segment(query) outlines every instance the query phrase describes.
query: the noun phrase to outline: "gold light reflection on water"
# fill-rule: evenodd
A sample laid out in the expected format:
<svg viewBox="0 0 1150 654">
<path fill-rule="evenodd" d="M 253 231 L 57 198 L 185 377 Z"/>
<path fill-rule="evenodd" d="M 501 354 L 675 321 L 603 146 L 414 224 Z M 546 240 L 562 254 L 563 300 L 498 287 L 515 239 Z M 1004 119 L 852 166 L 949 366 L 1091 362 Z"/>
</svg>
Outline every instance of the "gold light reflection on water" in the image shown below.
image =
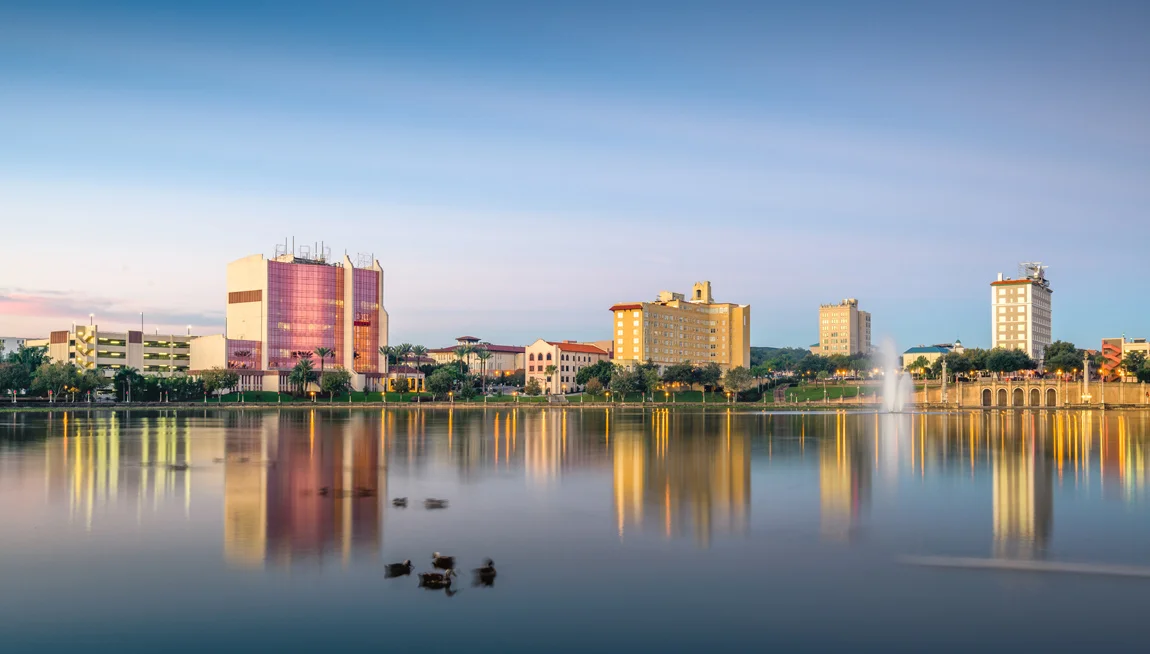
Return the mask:
<svg viewBox="0 0 1150 654">
<path fill-rule="evenodd" d="M 1053 487 L 1063 484 L 1101 493 L 1106 501 L 1145 501 L 1149 460 L 1147 414 L 1118 412 L 1003 411 L 885 417 L 846 413 L 751 416 L 726 408 L 705 413 L 660 409 L 648 412 L 568 407 L 540 409 L 456 410 L 393 409 L 347 413 L 347 419 L 321 409 L 274 412 L 222 412 L 197 425 L 185 415 L 148 412 L 132 418 L 113 412 L 96 417 L 57 414 L 43 460 L 45 493 L 66 505 L 77 526 L 99 529 L 103 510 L 117 502 L 135 508 L 142 523 L 166 503 L 191 516 L 193 494 L 212 478 L 210 456 L 193 457 L 193 448 L 217 438 L 222 453 L 225 548 L 228 560 L 245 566 L 329 555 L 346 563 L 363 547 L 383 542 L 380 500 L 360 497 L 353 502 L 314 501 L 318 486 L 351 493 L 358 487 L 385 488 L 388 460 L 457 463 L 461 475 L 497 470 L 520 470 L 527 480 L 550 483 L 573 470 L 597 469 L 611 477 L 614 525 L 620 539 L 637 533 L 659 538 L 692 538 L 704 548 L 718 535 L 745 533 L 749 519 L 751 440 L 766 439 L 759 451 L 775 462 L 805 466 L 819 480 L 819 534 L 833 540 L 850 540 L 866 514 L 874 471 L 894 469 L 917 480 L 956 472 L 964 483 L 991 485 L 993 499 L 985 505 L 987 524 L 993 526 L 993 550 L 1000 556 L 1041 557 L 1053 533 Z M 192 472 L 172 470 L 170 463 L 192 463 Z M 807 438 L 811 439 L 813 458 L 802 463 Z M 515 446 L 522 418 L 524 447 Z M 205 495 L 199 493 L 194 507 L 201 512 Z"/>
</svg>

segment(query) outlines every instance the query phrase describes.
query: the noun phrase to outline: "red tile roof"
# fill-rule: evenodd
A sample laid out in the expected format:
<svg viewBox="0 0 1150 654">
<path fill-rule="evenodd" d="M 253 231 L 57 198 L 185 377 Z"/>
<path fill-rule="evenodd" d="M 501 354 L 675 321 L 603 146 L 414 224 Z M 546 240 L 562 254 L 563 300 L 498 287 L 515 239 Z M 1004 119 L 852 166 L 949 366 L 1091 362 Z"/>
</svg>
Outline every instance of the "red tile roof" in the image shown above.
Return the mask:
<svg viewBox="0 0 1150 654">
<path fill-rule="evenodd" d="M 519 346 L 493 345 L 490 344 L 481 346 L 494 353 L 502 353 L 517 354 L 525 352 L 525 347 Z M 429 353 L 454 353 L 458 345 L 456 346 L 432 349 L 428 350 Z"/>
<path fill-rule="evenodd" d="M 1034 283 L 1034 280 L 1026 279 L 1014 279 L 1012 280 L 1007 280 L 995 281 L 991 282 L 991 286 L 1004 285 L 1010 285 L 1025 284 Z"/>
<path fill-rule="evenodd" d="M 419 369 L 411 366 L 391 366 L 388 371 L 389 373 L 396 373 L 412 375 L 418 375 L 422 376 L 424 374 Z"/>
<path fill-rule="evenodd" d="M 642 309 L 642 303 L 626 303 L 624 304 L 617 304 L 610 307 L 609 311 L 611 311 Z"/>
<path fill-rule="evenodd" d="M 590 345 L 578 343 L 556 342 L 547 342 L 551 345 L 553 345 L 564 351 L 603 355 L 605 357 L 608 353 L 600 348 Z"/>
</svg>

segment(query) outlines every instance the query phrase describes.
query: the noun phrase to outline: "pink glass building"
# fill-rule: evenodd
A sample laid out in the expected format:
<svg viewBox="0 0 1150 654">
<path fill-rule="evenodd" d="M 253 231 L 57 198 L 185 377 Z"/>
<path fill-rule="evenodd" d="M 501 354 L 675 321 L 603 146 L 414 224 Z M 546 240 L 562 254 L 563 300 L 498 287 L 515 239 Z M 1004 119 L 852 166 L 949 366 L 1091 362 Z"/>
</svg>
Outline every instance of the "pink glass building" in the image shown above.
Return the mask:
<svg viewBox="0 0 1150 654">
<path fill-rule="evenodd" d="M 326 347 L 333 353 L 322 362 L 324 368 L 340 367 L 352 373 L 352 386 L 357 390 L 378 390 L 387 376 L 387 358 L 378 352 L 388 342 L 388 315 L 383 305 L 383 271 L 377 259 L 363 260 L 358 268 L 347 255 L 341 261 L 329 262 L 325 256 L 310 257 L 289 253 L 267 259 L 259 253 L 230 263 L 227 270 L 227 305 L 225 335 L 195 340 L 191 367 L 200 370 L 219 365 L 240 372 L 243 389 L 272 391 L 289 391 L 288 374 L 301 358 L 310 358 L 318 370 L 321 362 L 315 350 Z"/>
</svg>

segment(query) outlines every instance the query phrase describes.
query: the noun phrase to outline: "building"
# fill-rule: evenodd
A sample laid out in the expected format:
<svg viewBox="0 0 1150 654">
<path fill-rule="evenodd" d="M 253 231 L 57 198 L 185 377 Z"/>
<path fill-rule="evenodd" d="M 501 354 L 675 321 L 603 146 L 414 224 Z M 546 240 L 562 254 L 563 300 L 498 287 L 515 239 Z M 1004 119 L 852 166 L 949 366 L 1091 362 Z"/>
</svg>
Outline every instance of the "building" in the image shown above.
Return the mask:
<svg viewBox="0 0 1150 654">
<path fill-rule="evenodd" d="M 151 334 L 133 330 L 122 332 L 102 331 L 97 324 L 83 326 L 73 326 L 71 330 L 52 331 L 47 341 L 47 353 L 52 361 L 68 361 L 83 370 L 98 370 L 106 377 L 112 377 L 118 369 L 131 367 L 146 375 L 168 376 L 188 373 L 190 361 L 190 343 L 193 339 L 191 335 Z M 29 340 L 25 343 L 30 346 L 40 341 Z"/>
<path fill-rule="evenodd" d="M 1046 266 L 1036 262 L 1019 264 L 1020 279 L 1004 278 L 1003 274 L 999 272 L 997 280 L 991 283 L 992 337 L 992 347 L 1023 350 L 1041 365 L 1046 348 L 1051 342 L 1051 300 L 1052 290 L 1045 276 Z"/>
<path fill-rule="evenodd" d="M 526 347 L 527 367 L 525 371 L 525 381 L 536 379 L 547 394 L 556 394 L 579 391 L 583 388 L 576 381 L 578 371 L 601 361 L 611 361 L 610 353 L 593 344 L 570 341 L 553 342 L 540 339 Z M 555 374 L 548 375 L 547 370 L 551 365 L 555 366 Z"/>
<path fill-rule="evenodd" d="M 858 300 L 850 298 L 842 300 L 839 304 L 828 304 L 820 305 L 819 314 L 819 342 L 817 354 L 821 356 L 867 354 L 872 350 L 871 329 L 871 313 L 858 309 Z"/>
<path fill-rule="evenodd" d="M 12 337 L 0 337 L 0 358 L 20 349 L 20 347 L 27 345 L 29 339 Z"/>
<path fill-rule="evenodd" d="M 902 368 L 908 370 L 915 361 L 920 357 L 925 358 L 929 364 L 933 364 L 935 361 L 949 353 L 954 352 L 961 354 L 966 350 L 959 339 L 953 344 L 920 345 L 907 349 L 902 356 Z"/>
<path fill-rule="evenodd" d="M 614 342 L 613 360 L 620 365 L 633 365 L 650 360 L 661 368 L 687 361 L 701 365 L 716 363 L 725 369 L 738 366 L 750 367 L 750 305 L 714 302 L 709 281 L 694 283 L 690 299 L 679 293 L 662 291 L 654 302 L 623 303 L 612 306 Z"/>
<path fill-rule="evenodd" d="M 1132 352 L 1140 352 L 1150 358 L 1150 343 L 1144 338 L 1127 339 L 1124 335 L 1122 337 L 1102 339 L 1101 353 L 1103 358 L 1100 372 L 1104 379 L 1111 381 L 1117 381 L 1123 378 L 1122 362 L 1126 355 Z M 1126 375 L 1125 379 L 1130 380 L 1132 376 Z"/>
<path fill-rule="evenodd" d="M 286 243 L 276 248 L 276 256 L 271 260 L 258 253 L 229 263 L 227 270 L 227 305 L 225 335 L 195 339 L 192 345 L 193 373 L 217 366 L 236 370 L 241 376 L 241 388 L 276 392 L 292 390 L 288 379 L 291 369 L 303 358 L 311 358 L 318 370 L 321 363 L 314 351 L 328 347 L 333 353 L 322 362 L 323 367 L 340 367 L 351 373 L 352 387 L 359 391 L 380 389 L 387 374 L 387 357 L 379 351 L 388 343 L 388 316 L 383 304 L 383 269 L 375 259 L 361 254 L 355 264 L 346 254 L 341 261 L 329 262 L 328 249 L 288 251 Z"/>
<path fill-rule="evenodd" d="M 461 336 L 456 339 L 456 345 L 447 347 L 428 350 L 428 355 L 438 364 L 457 363 L 456 349 L 461 346 L 468 346 L 485 349 L 492 355 L 485 363 L 476 357 L 475 352 L 470 353 L 464 358 L 470 371 L 477 374 L 484 373 L 490 377 L 506 376 L 524 368 L 524 358 L 525 348 L 521 346 L 496 345 L 480 341 L 476 336 Z"/>
</svg>

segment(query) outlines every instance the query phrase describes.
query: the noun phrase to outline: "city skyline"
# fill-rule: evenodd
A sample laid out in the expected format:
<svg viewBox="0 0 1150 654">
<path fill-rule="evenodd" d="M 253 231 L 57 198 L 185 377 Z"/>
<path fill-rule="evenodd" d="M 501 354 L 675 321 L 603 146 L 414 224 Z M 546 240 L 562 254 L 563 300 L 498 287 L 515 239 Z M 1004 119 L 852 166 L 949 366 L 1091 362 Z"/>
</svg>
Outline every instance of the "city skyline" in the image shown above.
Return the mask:
<svg viewBox="0 0 1150 654">
<path fill-rule="evenodd" d="M 117 1 L 95 8 L 64 1 L 0 10 L 0 62 L 0 131 L 0 219 L 11 244 L 0 277 L 0 336 L 42 337 L 94 315 L 103 330 L 136 328 L 142 311 L 146 331 L 221 333 L 225 308 L 225 263 L 256 251 L 270 256 L 285 237 L 326 242 L 336 254 L 372 251 L 383 267 L 392 341 L 447 345 L 460 333 L 480 333 L 493 342 L 525 344 L 540 338 L 604 339 L 611 305 L 709 278 L 721 292 L 714 299 L 756 306 L 751 345 L 807 347 L 818 339 L 815 307 L 854 297 L 874 315 L 874 342 L 890 338 L 902 348 L 960 338 L 968 347 L 988 347 L 986 282 L 1022 261 L 1043 260 L 1054 286 L 1052 338 L 1089 347 L 1115 334 L 1145 335 L 1150 309 L 1128 297 L 1150 267 L 1135 251 L 1101 260 L 1098 245 L 1113 237 L 1131 245 L 1150 239 L 1150 225 L 1138 211 L 1148 203 L 1150 94 L 1143 83 L 1150 9 L 1140 2 L 972 4 L 942 8 L 895 2 L 823 2 L 785 9 L 765 3 L 670 3 L 656 13 L 633 6 L 593 3 L 549 9 L 523 2 L 421 6 L 298 5 L 278 14 L 213 1 L 192 6 Z M 574 244 L 574 228 L 598 237 Z"/>
</svg>

